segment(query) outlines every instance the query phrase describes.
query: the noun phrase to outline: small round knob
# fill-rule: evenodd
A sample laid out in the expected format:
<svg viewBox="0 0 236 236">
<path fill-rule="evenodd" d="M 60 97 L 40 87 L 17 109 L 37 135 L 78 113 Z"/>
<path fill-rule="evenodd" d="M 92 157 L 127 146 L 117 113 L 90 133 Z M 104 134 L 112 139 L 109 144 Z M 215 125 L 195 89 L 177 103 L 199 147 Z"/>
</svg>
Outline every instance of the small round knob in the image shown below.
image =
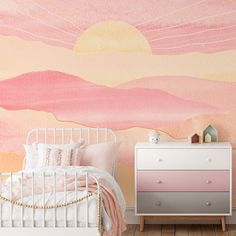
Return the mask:
<svg viewBox="0 0 236 236">
<path fill-rule="evenodd" d="M 208 161 L 206 162 L 211 162 L 213 160 L 210 158 L 205 159 Z"/>
<path fill-rule="evenodd" d="M 213 182 L 210 180 L 206 180 L 206 184 L 211 184 Z"/>
<path fill-rule="evenodd" d="M 161 206 L 161 202 L 159 201 L 155 203 L 155 206 Z"/>
<path fill-rule="evenodd" d="M 157 159 L 158 162 L 162 162 L 162 159 L 160 158 Z"/>
<path fill-rule="evenodd" d="M 163 182 L 161 180 L 157 180 L 157 183 L 160 184 Z"/>
<path fill-rule="evenodd" d="M 210 202 L 206 202 L 206 206 L 211 206 L 211 203 Z"/>
</svg>

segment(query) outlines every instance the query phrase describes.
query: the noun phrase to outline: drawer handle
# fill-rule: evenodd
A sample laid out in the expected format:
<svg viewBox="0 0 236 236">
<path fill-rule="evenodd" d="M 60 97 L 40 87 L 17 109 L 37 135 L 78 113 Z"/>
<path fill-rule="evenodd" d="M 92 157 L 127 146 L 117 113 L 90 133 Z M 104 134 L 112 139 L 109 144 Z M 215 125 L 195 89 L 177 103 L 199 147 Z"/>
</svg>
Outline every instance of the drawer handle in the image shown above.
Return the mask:
<svg viewBox="0 0 236 236">
<path fill-rule="evenodd" d="M 211 158 L 207 158 L 206 160 L 207 162 L 211 162 L 213 160 Z"/>
<path fill-rule="evenodd" d="M 206 204 L 205 202 L 206 206 L 211 206 L 211 202 L 206 202 Z"/>
<path fill-rule="evenodd" d="M 155 203 L 155 206 L 161 206 L 161 202 L 159 201 Z"/>
<path fill-rule="evenodd" d="M 163 182 L 160 180 L 155 181 L 159 184 L 161 184 Z"/>
<path fill-rule="evenodd" d="M 211 184 L 213 182 L 210 180 L 206 180 L 206 184 Z"/>
<path fill-rule="evenodd" d="M 162 162 L 162 159 L 161 158 L 157 158 L 158 163 L 159 162 Z"/>
</svg>

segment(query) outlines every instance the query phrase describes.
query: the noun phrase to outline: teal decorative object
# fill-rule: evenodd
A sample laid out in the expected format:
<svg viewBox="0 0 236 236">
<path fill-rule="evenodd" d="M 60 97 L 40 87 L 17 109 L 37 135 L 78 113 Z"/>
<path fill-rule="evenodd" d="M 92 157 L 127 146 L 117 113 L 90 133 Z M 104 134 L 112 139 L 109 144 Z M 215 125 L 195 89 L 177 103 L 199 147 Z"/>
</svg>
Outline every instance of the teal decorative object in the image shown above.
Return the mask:
<svg viewBox="0 0 236 236">
<path fill-rule="evenodd" d="M 216 129 L 211 125 L 209 125 L 203 132 L 203 142 L 217 142 L 218 140 L 218 133 Z"/>
</svg>

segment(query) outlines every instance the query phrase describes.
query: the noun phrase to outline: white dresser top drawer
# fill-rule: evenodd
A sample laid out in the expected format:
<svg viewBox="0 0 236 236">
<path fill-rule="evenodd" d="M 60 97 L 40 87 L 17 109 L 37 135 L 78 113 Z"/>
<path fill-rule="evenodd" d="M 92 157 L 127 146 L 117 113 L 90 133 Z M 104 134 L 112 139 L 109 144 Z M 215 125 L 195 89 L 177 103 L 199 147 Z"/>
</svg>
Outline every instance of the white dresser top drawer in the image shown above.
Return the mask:
<svg viewBox="0 0 236 236">
<path fill-rule="evenodd" d="M 178 148 L 136 148 L 136 159 L 135 157 L 136 165 L 136 169 L 141 170 L 156 170 L 165 169 L 167 170 L 175 169 L 202 170 L 229 170 L 231 165 L 231 148 Z"/>
<path fill-rule="evenodd" d="M 169 148 L 167 149 L 175 148 L 173 149 L 177 148 L 192 149 L 190 148 L 199 149 L 212 148 L 214 149 L 229 148 L 231 149 L 232 147 L 230 143 L 228 142 L 219 142 L 205 143 L 197 144 L 199 143 L 193 144 L 186 142 L 176 142 L 170 141 L 168 142 L 160 142 L 157 144 L 150 143 L 148 142 L 139 142 L 134 146 L 137 148 L 159 148 L 157 149 L 164 148 Z"/>
</svg>

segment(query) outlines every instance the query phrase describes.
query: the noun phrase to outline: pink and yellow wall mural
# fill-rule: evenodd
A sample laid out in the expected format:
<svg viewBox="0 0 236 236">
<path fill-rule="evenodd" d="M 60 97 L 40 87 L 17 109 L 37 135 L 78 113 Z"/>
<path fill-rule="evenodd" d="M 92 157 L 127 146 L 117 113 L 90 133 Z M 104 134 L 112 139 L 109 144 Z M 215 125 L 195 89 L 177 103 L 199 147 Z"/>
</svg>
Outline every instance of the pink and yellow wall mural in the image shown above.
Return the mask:
<svg viewBox="0 0 236 236">
<path fill-rule="evenodd" d="M 149 129 L 159 129 L 162 133 L 161 140 L 185 140 L 188 135 L 194 132 L 199 132 L 210 123 L 218 129 L 220 140 L 230 141 L 234 148 L 233 153 L 235 157 L 236 136 L 236 0 L 183 0 L 177 1 L 155 0 L 131 0 L 121 1 L 99 0 L 95 1 L 79 0 L 58 1 L 54 0 L 1 0 L 0 5 L 0 171 L 19 170 L 21 166 L 24 153 L 22 147 L 29 129 L 37 127 L 78 127 L 82 126 L 107 127 L 114 129 L 122 143 L 118 159 L 117 178 L 125 194 L 128 206 L 133 204 L 134 172 L 134 146 L 136 142 L 146 140 Z M 236 180 L 236 163 L 234 159 L 233 179 Z M 233 192 L 236 196 L 236 187 Z"/>
</svg>

